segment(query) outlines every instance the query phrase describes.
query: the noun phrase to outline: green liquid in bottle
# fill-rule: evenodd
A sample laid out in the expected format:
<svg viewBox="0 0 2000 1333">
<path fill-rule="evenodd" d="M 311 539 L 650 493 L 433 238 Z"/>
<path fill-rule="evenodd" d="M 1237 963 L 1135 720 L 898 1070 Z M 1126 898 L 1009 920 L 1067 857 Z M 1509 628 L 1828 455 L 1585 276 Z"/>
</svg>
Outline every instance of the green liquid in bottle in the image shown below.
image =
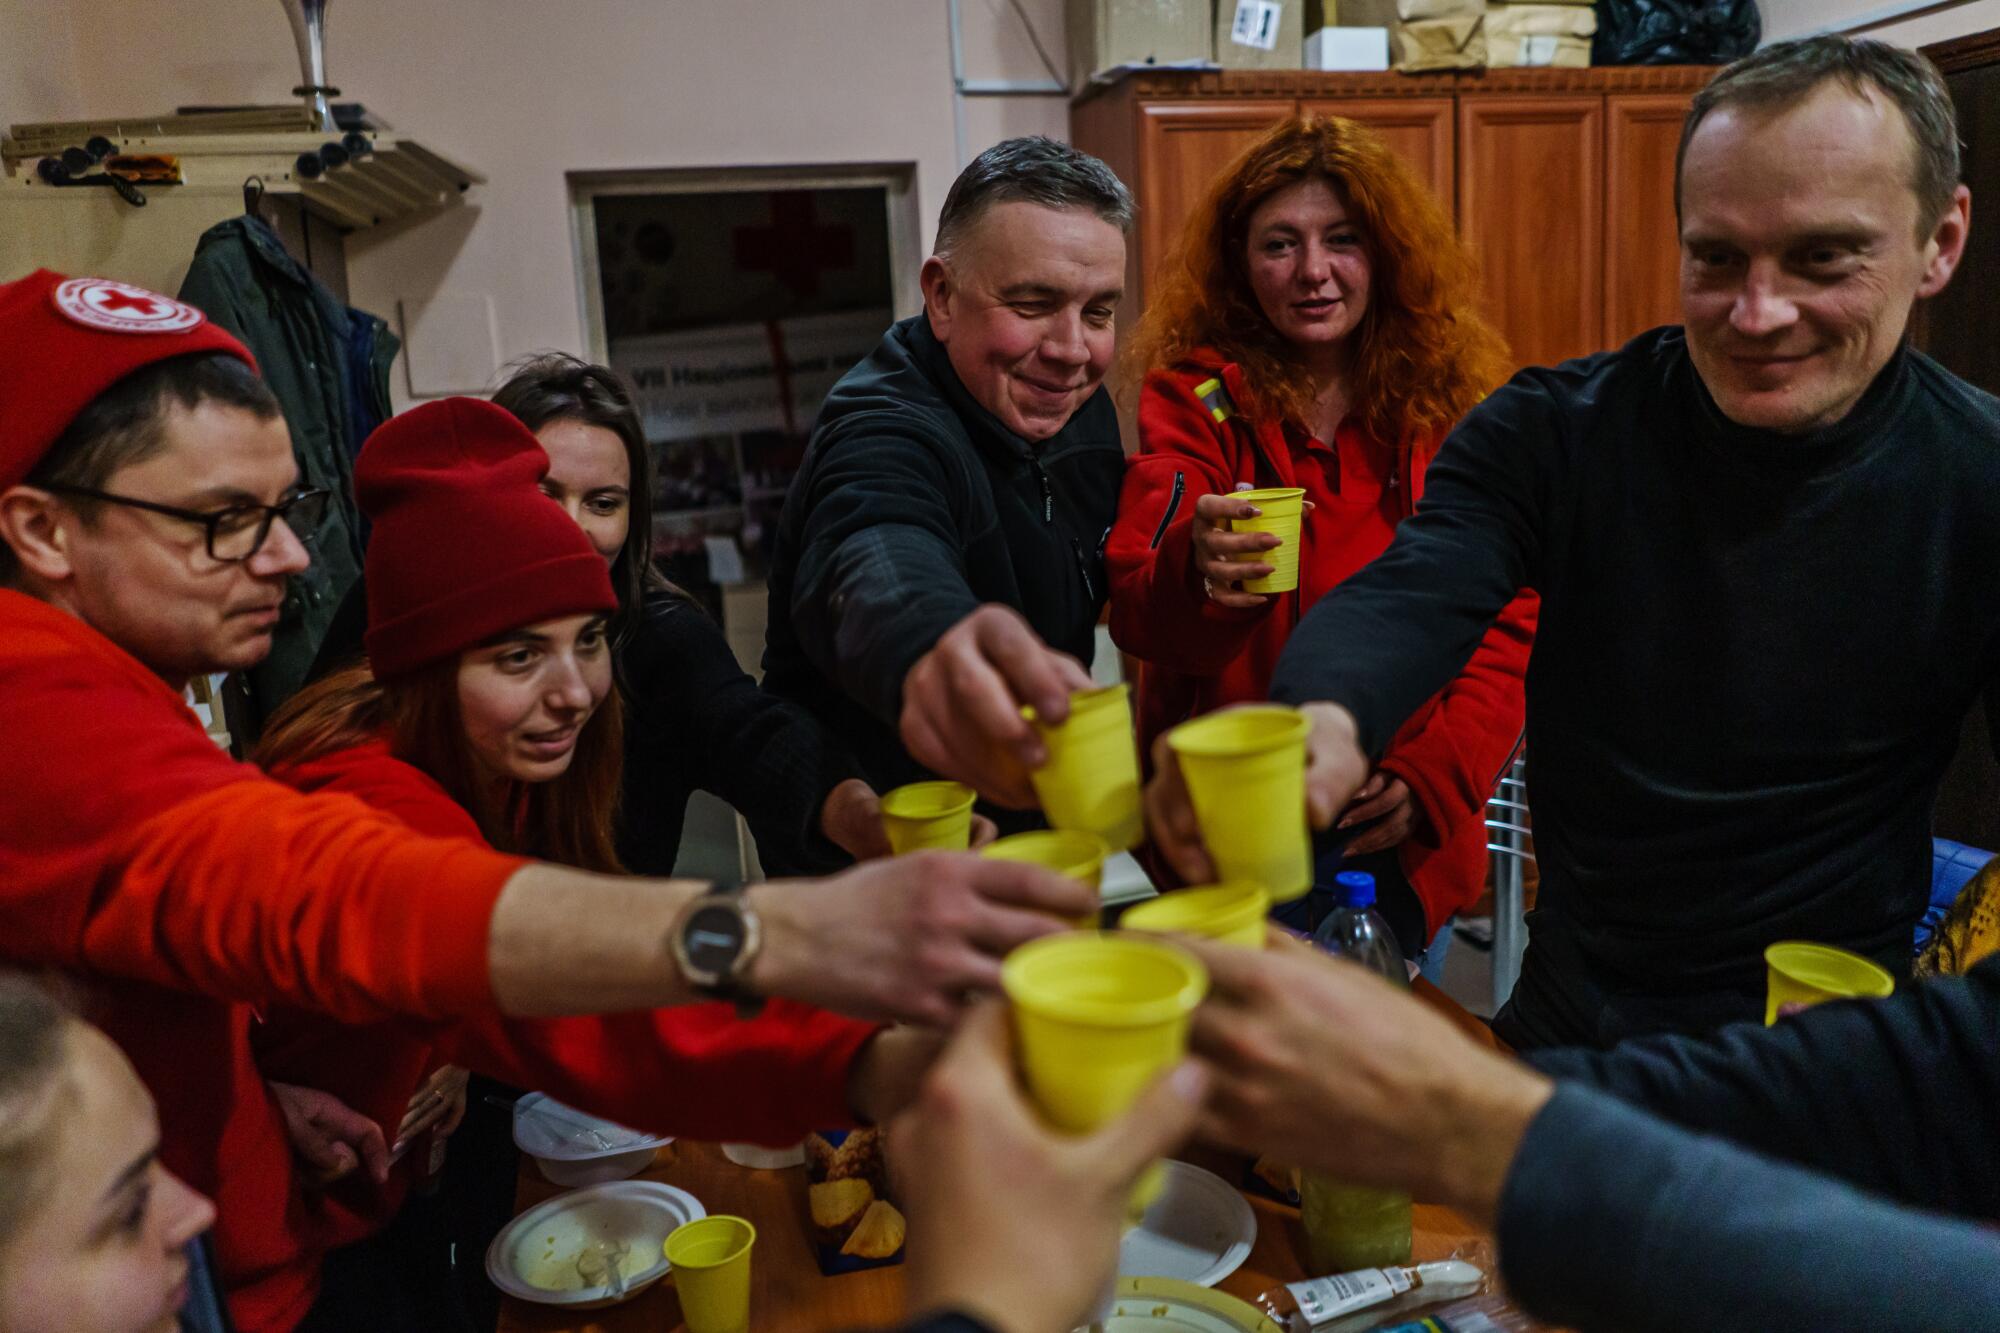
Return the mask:
<svg viewBox="0 0 2000 1333">
<path fill-rule="evenodd" d="M 1410 1195 L 1347 1185 L 1317 1172 L 1300 1172 L 1301 1212 L 1313 1274 L 1329 1274 L 1409 1264 L 1412 1251 L 1412 1213 Z"/>
</svg>

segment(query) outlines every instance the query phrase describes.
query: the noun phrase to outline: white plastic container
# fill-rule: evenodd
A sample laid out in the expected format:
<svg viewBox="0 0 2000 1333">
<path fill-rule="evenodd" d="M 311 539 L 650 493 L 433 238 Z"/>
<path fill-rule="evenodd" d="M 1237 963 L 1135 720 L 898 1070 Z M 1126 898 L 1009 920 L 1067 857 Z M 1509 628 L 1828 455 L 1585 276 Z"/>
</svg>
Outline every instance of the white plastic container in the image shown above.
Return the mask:
<svg viewBox="0 0 2000 1333">
<path fill-rule="evenodd" d="M 767 1170 L 784 1169 L 804 1165 L 804 1146 L 802 1141 L 788 1147 L 775 1149 L 748 1143 L 726 1143 L 721 1146 L 722 1154 L 733 1163 L 750 1169 Z"/>
<path fill-rule="evenodd" d="M 649 1136 L 616 1123 L 593 1116 L 538 1092 L 523 1095 L 514 1105 L 513 1136 L 516 1147 L 533 1158 L 540 1173 L 552 1183 L 574 1187 L 628 1179 L 650 1166 L 657 1148 L 673 1141 L 671 1137 Z"/>
</svg>

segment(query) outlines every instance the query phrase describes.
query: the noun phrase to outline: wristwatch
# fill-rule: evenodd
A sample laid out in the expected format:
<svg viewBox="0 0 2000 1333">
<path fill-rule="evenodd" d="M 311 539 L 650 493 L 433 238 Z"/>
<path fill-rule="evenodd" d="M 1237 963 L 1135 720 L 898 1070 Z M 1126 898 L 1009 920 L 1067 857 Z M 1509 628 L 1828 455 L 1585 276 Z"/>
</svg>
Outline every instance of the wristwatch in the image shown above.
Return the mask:
<svg viewBox="0 0 2000 1333">
<path fill-rule="evenodd" d="M 743 886 L 732 879 L 716 880 L 707 892 L 691 901 L 670 928 L 668 942 L 674 959 L 689 983 L 706 996 L 734 1003 L 739 1018 L 754 1018 L 762 1009 L 765 999 L 750 989 L 744 980 L 761 947 L 761 927 L 756 913 L 741 898 Z"/>
</svg>

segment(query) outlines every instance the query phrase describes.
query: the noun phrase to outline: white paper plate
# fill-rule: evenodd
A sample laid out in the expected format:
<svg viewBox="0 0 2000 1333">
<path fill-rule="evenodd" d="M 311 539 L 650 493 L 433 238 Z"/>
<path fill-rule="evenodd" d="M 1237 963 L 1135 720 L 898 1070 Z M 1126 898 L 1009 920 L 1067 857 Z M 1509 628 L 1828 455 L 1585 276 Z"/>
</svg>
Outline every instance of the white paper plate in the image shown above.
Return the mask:
<svg viewBox="0 0 2000 1333">
<path fill-rule="evenodd" d="M 626 1269 L 626 1299 L 658 1281 L 670 1270 L 662 1249 L 666 1237 L 681 1224 L 707 1216 L 704 1206 L 686 1191 L 652 1181 L 622 1181 L 564 1193 L 520 1215 L 497 1235 L 486 1252 L 487 1277 L 504 1293 L 541 1304 L 586 1310 L 616 1304 L 603 1286 L 557 1291 L 552 1284 L 575 1275 L 575 1256 L 584 1245 L 596 1240 L 623 1239 L 634 1258 Z"/>
<path fill-rule="evenodd" d="M 1096 1326 L 1106 1333 L 1282 1333 L 1282 1327 L 1242 1300 L 1181 1281 L 1161 1278 L 1120 1278 L 1110 1315 Z"/>
<path fill-rule="evenodd" d="M 534 1157 L 556 1161 L 580 1162 L 657 1148 L 673 1141 L 671 1137 L 652 1136 L 588 1114 L 537 1091 L 520 1096 L 513 1107 L 513 1140 L 518 1149 Z"/>
<path fill-rule="evenodd" d="M 1209 1288 L 1234 1271 L 1248 1258 L 1257 1236 L 1256 1217 L 1241 1193 L 1215 1174 L 1183 1162 L 1167 1160 L 1164 1189 L 1136 1227 L 1124 1234 L 1118 1276 L 1171 1278 Z"/>
</svg>

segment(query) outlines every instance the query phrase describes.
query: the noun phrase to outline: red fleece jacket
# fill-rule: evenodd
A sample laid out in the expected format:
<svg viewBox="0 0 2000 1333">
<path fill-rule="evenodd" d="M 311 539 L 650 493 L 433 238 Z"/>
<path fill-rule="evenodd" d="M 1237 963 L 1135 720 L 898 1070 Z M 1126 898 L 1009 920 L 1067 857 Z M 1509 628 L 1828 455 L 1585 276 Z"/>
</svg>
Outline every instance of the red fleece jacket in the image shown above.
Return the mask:
<svg viewBox="0 0 2000 1333">
<path fill-rule="evenodd" d="M 303 1259 L 351 1236 L 293 1186 L 293 1155 L 252 1049 L 253 1003 L 314 1009 L 349 1023 L 462 1018 L 469 1053 L 496 1023 L 485 957 L 493 901 L 522 862 L 463 839 L 425 837 L 347 794 L 303 795 L 222 754 L 178 696 L 144 666 L 72 615 L 20 594 L 0 589 L 0 926 L 0 962 L 67 970 L 89 986 L 88 1013 L 125 1051 L 158 1103 L 165 1165 L 218 1203 L 217 1250 L 233 1317 L 243 1333 L 288 1333 L 315 1298 L 317 1263 Z M 601 1064 L 616 1051 L 620 1098 L 671 1086 L 679 1101 L 686 1084 L 634 1052 L 646 1049 L 652 1015 L 625 1015 L 565 1042 L 574 1019 L 541 1024 L 541 1043 L 517 1043 L 484 1067 L 523 1083 L 552 1066 Z M 680 1062 L 735 1059 L 734 1037 L 713 1024 L 680 1035 Z M 719 1105 L 744 1084 L 716 1078 L 712 1098 Z"/>
<path fill-rule="evenodd" d="M 1414 512 L 1438 438 L 1385 445 L 1365 434 L 1351 418 L 1341 423 L 1331 447 L 1274 421 L 1251 421 L 1237 406 L 1249 400 L 1238 367 L 1206 352 L 1188 364 L 1148 375 L 1139 404 L 1140 451 L 1130 459 L 1108 548 L 1111 634 L 1120 647 L 1143 661 L 1137 708 L 1142 754 L 1150 756 L 1153 737 L 1179 722 L 1225 705 L 1267 698 L 1272 671 L 1293 628 L 1318 599 L 1386 549 L 1402 519 Z M 1525 591 L 1495 623 L 1461 674 L 1402 727 L 1380 760 L 1381 767 L 1408 785 L 1426 823 L 1398 852 L 1433 931 L 1482 892 L 1485 867 L 1484 805 L 1519 741 L 1524 719 L 1524 680 L 1539 602 Z M 1258 487 L 1302 487 L 1315 506 L 1302 521 L 1299 588 L 1251 609 L 1225 608 L 1208 599 L 1193 565 L 1193 513 L 1198 496 L 1229 493 L 1239 481 Z"/>
</svg>

